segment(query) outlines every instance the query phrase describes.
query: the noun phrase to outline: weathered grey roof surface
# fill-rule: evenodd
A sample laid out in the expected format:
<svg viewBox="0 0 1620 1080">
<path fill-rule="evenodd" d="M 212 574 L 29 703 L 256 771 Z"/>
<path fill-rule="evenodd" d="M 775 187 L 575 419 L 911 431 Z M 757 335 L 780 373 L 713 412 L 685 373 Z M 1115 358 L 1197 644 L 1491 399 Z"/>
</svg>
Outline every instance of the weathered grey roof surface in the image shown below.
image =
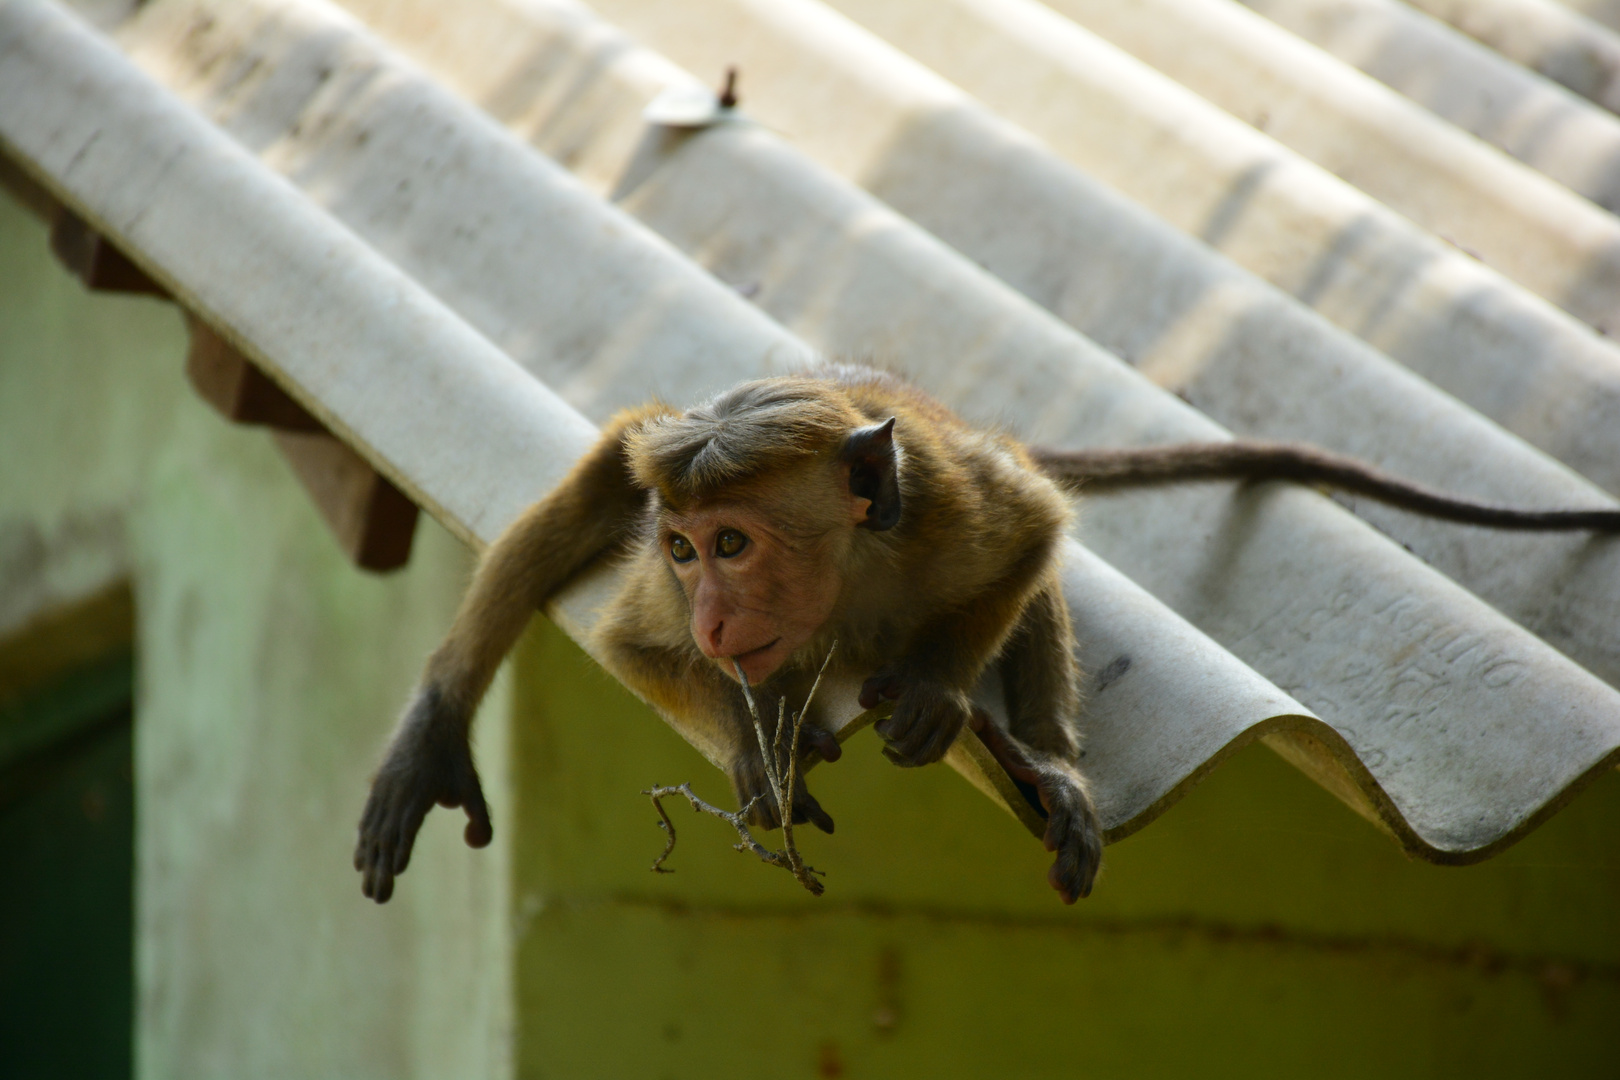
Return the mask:
<svg viewBox="0 0 1620 1080">
<path fill-rule="evenodd" d="M 1131 444 L 1249 434 L 1309 438 L 1451 490 L 1530 505 L 1602 505 L 1620 490 L 1620 351 L 1589 327 L 1620 307 L 1606 268 L 1620 224 L 1601 208 L 1226 0 L 1056 4 L 1091 29 L 1023 0 L 843 1 L 603 0 L 594 12 L 567 0 L 353 0 L 346 11 L 318 0 L 158 0 L 95 31 L 52 4 L 15 0 L 0 7 L 0 139 L 6 154 L 92 223 L 459 535 L 481 544 L 560 475 L 608 412 L 652 396 L 688 401 L 741 378 L 792 368 L 817 350 L 892 362 L 965 414 L 1051 445 Z M 1116 675 L 1090 695 L 1087 763 L 1113 836 L 1141 827 L 1233 748 L 1259 736 L 1426 858 L 1465 862 L 1512 842 L 1620 753 L 1620 540 L 1491 534 L 1273 486 L 1189 488 L 1088 499 L 1066 578 L 1088 672 Z M 740 66 L 745 116 L 690 130 L 648 125 L 642 111 L 662 94 L 700 95 L 729 63 Z M 1580 113 L 1595 131 L 1617 121 L 1499 58 L 1479 71 Z M 1447 225 L 1416 210 L 1468 208 L 1483 264 L 1425 229 Z M 581 638 L 609 574 L 572 589 L 554 614 Z M 1156 25 L 1154 70 L 1097 35 L 1129 43 L 1130 17 Z M 1219 39 L 1225 62 L 1184 71 L 1169 42 Z M 1352 158 L 1399 193 L 1322 169 Z M 1242 122 L 1307 132 L 1317 141 L 1284 145 Z M 1243 111 L 1264 86 L 1264 118 Z"/>
<path fill-rule="evenodd" d="M 1620 119 L 1599 101 L 1590 101 L 1475 41 L 1450 26 L 1396 0 L 1242 0 L 1249 7 L 1425 107 L 1611 212 L 1620 205 Z M 1478 11 L 1489 4 L 1449 5 L 1437 2 L 1430 7 L 1443 17 L 1462 16 L 1457 7 Z"/>
<path fill-rule="evenodd" d="M 1494 50 L 1574 92 L 1612 110 L 1620 109 L 1620 37 L 1620 0 L 1415 0 L 1413 6 L 1450 24 Z"/>
</svg>

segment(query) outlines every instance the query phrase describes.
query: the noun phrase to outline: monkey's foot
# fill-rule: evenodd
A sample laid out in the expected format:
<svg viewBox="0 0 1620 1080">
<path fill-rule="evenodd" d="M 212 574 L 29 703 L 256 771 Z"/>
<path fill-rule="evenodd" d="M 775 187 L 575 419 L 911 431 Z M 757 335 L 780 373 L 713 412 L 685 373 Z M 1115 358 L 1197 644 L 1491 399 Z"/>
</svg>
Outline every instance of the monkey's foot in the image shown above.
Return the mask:
<svg viewBox="0 0 1620 1080">
<path fill-rule="evenodd" d="M 413 702 L 376 775 L 361 819 L 353 864 L 363 875 L 362 892 L 380 904 L 392 896 L 394 879 L 408 867 L 416 836 L 428 810 L 436 803 L 448 807 L 465 806 L 469 821 L 464 834 L 467 845 L 481 849 L 493 838 L 490 817 L 473 763 L 465 725 L 444 715 L 436 694 L 424 689 Z"/>
<path fill-rule="evenodd" d="M 781 827 L 781 816 L 761 759 L 757 752 L 735 764 L 730 772 L 730 778 L 739 807 L 747 807 L 752 803 L 753 809 L 745 818 L 748 824 L 769 830 Z M 792 800 L 793 820 L 794 825 L 810 823 L 829 835 L 834 832 L 834 820 L 805 788 L 802 770 L 797 776 Z M 802 739 L 821 751 L 825 760 L 834 760 L 841 752 L 834 737 L 817 729 L 817 736 L 811 737 L 811 725 L 806 725 L 801 734 Z M 833 755 L 828 757 L 823 742 L 831 744 Z"/>
<path fill-rule="evenodd" d="M 1048 818 L 1044 846 L 1057 854 L 1047 879 L 1067 905 L 1090 894 L 1101 862 L 1102 845 L 1100 824 L 1079 773 L 1070 765 L 1025 748 L 981 712 L 975 711 L 969 724 L 1013 779 L 1034 787 Z"/>
<path fill-rule="evenodd" d="M 884 755 L 901 767 L 915 767 L 936 762 L 943 757 L 968 721 L 972 711 L 971 701 L 966 694 L 936 682 L 908 677 L 891 671 L 881 671 L 864 682 L 859 698 L 862 708 L 874 708 L 884 700 L 896 701 L 892 716 L 875 723 L 874 728 L 885 741 Z"/>
</svg>

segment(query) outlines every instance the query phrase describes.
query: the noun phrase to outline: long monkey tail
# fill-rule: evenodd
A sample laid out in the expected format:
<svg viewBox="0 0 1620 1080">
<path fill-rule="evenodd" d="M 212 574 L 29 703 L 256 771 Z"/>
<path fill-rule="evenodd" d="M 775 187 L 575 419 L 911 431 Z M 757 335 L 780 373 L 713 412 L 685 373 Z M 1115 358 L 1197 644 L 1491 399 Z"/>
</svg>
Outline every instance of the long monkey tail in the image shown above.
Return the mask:
<svg viewBox="0 0 1620 1080">
<path fill-rule="evenodd" d="M 1028 451 L 1043 472 L 1069 487 L 1091 490 L 1215 480 L 1288 480 L 1336 488 L 1439 519 L 1512 530 L 1577 530 L 1620 531 L 1620 508 L 1527 510 L 1477 502 L 1448 495 L 1391 475 L 1355 459 L 1305 444 L 1259 440 L 1237 440 L 1222 442 L 1172 445 L 1127 449 L 1064 451 L 1033 447 Z"/>
<path fill-rule="evenodd" d="M 634 427 L 670 410 L 656 405 L 619 413 L 605 425 L 598 441 L 551 492 L 523 512 L 485 552 L 446 639 L 429 660 L 426 678 L 443 696 L 470 711 L 486 691 L 500 663 L 519 638 L 534 612 L 599 556 L 623 543 L 634 532 L 647 505 L 647 493 L 635 485 L 626 460 L 625 437 Z"/>
</svg>

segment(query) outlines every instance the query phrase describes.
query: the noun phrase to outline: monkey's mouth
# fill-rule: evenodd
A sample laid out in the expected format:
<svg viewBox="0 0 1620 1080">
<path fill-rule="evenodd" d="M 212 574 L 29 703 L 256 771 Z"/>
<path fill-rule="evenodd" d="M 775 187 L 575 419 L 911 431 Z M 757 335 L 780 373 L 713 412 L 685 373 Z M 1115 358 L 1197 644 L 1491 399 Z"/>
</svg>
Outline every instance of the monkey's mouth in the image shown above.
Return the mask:
<svg viewBox="0 0 1620 1080">
<path fill-rule="evenodd" d="M 736 675 L 732 667 L 733 663 L 742 668 L 751 683 L 757 683 L 771 674 L 774 668 L 758 673 L 751 669 L 765 659 L 768 653 L 781 643 L 782 639 L 778 637 L 770 642 L 750 651 L 724 658 L 722 664 L 728 674 Z"/>
</svg>

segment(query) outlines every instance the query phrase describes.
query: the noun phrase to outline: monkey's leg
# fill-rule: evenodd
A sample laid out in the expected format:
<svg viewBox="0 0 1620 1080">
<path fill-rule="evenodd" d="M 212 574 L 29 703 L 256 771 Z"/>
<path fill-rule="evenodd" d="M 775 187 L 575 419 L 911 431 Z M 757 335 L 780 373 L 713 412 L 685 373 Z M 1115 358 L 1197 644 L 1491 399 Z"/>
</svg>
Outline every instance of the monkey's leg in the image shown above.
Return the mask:
<svg viewBox="0 0 1620 1080">
<path fill-rule="evenodd" d="M 1057 853 L 1047 879 L 1066 904 L 1090 894 L 1101 859 L 1101 831 L 1081 773 L 1070 763 L 1028 748 L 978 711 L 970 722 L 993 754 L 1014 780 L 1034 787 L 1047 814 L 1048 826 L 1044 841 L 1046 849 Z"/>
<path fill-rule="evenodd" d="M 392 895 L 394 877 L 406 870 L 422 820 L 434 804 L 465 807 L 469 818 L 464 837 L 471 847 L 487 846 L 492 837 L 492 826 L 469 746 L 470 725 L 477 707 L 501 663 L 539 606 L 598 555 L 617 544 L 644 508 L 646 494 L 633 486 L 624 459 L 624 434 L 655 410 L 621 413 L 552 493 L 525 511 L 487 550 L 447 637 L 428 662 L 423 681 L 396 730 L 376 775 L 360 823 L 353 865 L 363 874 L 362 893 L 382 904 Z"/>
<path fill-rule="evenodd" d="M 1067 904 L 1090 893 L 1101 859 L 1101 828 L 1083 778 L 1075 764 L 1080 746 L 1075 725 L 1080 706 L 1079 671 L 1074 659 L 1074 639 L 1068 612 L 1057 582 L 1052 581 L 1031 601 L 998 661 L 1008 709 L 1010 732 L 1003 732 L 980 712 L 974 716 L 974 728 L 1013 778 L 1033 787 L 1046 813 L 1048 825 L 1044 841 L 1047 849 L 1057 854 L 1047 878 Z"/>
<path fill-rule="evenodd" d="M 1077 721 L 1081 706 L 1080 673 L 1075 657 L 1075 641 L 1069 612 L 1055 575 L 1028 604 L 996 663 L 1008 710 L 1010 734 L 1034 749 L 1069 762 L 1078 761 L 1079 747 Z"/>
</svg>

